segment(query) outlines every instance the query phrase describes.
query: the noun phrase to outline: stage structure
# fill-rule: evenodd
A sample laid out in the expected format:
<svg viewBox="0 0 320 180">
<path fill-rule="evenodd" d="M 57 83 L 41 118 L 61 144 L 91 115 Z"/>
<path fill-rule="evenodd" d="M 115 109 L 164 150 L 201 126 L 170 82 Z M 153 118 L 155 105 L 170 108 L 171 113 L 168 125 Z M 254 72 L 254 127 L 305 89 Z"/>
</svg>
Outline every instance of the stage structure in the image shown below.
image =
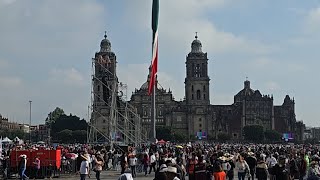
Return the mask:
<svg viewBox="0 0 320 180">
<path fill-rule="evenodd" d="M 95 57 L 92 60 L 92 76 L 91 99 L 91 104 L 90 108 L 91 112 L 89 136 L 88 139 L 88 143 L 107 143 L 111 145 L 119 145 L 138 144 L 146 142 L 147 139 L 145 130 L 141 127 L 141 118 L 137 113 L 137 109 L 127 102 L 127 85 L 119 81 L 116 72 L 116 66 L 117 62 L 115 53 L 111 51 L 111 44 L 106 35 L 105 35 L 100 45 L 100 51 L 95 53 Z"/>
</svg>

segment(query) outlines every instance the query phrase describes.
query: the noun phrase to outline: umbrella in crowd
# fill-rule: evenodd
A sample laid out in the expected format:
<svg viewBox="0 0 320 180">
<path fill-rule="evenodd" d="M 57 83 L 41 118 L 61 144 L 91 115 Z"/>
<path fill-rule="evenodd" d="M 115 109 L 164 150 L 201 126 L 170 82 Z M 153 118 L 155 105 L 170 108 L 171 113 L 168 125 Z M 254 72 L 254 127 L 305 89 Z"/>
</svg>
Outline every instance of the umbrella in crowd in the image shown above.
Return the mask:
<svg viewBox="0 0 320 180">
<path fill-rule="evenodd" d="M 77 154 L 73 153 L 67 153 L 65 156 L 65 158 L 70 159 L 75 159 L 79 156 Z"/>
</svg>

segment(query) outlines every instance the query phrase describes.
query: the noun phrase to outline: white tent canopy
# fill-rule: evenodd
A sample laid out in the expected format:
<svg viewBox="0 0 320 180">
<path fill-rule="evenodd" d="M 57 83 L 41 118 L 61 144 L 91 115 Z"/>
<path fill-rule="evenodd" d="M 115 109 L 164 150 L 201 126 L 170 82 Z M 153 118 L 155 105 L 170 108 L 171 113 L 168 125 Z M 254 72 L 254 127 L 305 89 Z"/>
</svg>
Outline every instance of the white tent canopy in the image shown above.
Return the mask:
<svg viewBox="0 0 320 180">
<path fill-rule="evenodd" d="M 4 143 L 11 143 L 13 141 L 11 140 L 7 137 L 6 137 L 1 141 Z"/>
</svg>

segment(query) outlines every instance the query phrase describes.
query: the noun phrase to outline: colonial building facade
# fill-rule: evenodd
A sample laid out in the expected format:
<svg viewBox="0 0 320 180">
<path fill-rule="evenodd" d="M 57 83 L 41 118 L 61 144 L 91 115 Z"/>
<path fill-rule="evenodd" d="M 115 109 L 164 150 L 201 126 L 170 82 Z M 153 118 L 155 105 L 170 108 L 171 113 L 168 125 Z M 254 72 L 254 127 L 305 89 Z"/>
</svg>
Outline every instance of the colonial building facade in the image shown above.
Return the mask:
<svg viewBox="0 0 320 180">
<path fill-rule="evenodd" d="M 172 128 L 174 132 L 186 135 L 189 139 L 194 137 L 203 138 L 216 138 L 219 133 L 227 133 L 234 139 L 243 139 L 242 133 L 243 127 L 250 125 L 261 125 L 265 129 L 271 129 L 276 130 L 281 133 L 296 133 L 298 139 L 301 135 L 297 131 L 297 123 L 295 115 L 295 101 L 287 95 L 282 105 L 274 105 L 273 97 L 268 95 L 262 95 L 259 90 L 255 90 L 251 89 L 249 80 L 245 80 L 243 89 L 235 95 L 233 104 L 227 105 L 212 105 L 210 101 L 210 79 L 208 75 L 208 54 L 202 51 L 202 44 L 196 35 L 191 45 L 191 50 L 186 57 L 185 97 L 183 101 L 175 101 L 171 90 L 166 90 L 157 84 L 156 93 L 156 126 L 167 126 Z M 135 89 L 128 103 L 135 107 L 142 120 L 143 129 L 150 129 L 151 117 L 151 98 L 148 94 L 149 75 L 147 80 L 139 89 Z M 95 91 L 102 96 L 95 98 L 102 98 L 108 101 L 108 90 L 101 89 L 98 85 L 94 85 Z M 116 72 L 114 52 L 109 55 L 111 71 Z M 103 49 L 96 55 L 96 59 L 105 53 Z M 103 48 L 106 40 L 101 41 L 101 48 Z M 113 77 L 106 81 L 113 82 Z M 100 127 L 105 125 L 99 121 Z M 97 99 L 95 104 L 100 104 Z M 109 40 L 107 45 L 111 46 Z"/>
</svg>

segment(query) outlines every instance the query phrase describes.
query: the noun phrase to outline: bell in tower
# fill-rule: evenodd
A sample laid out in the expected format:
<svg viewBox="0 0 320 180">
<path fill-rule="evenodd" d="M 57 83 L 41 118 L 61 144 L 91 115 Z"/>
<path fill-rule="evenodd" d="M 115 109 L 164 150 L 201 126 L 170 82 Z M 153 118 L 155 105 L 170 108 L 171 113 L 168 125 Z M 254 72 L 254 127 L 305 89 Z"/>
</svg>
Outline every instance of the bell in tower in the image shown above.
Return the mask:
<svg viewBox="0 0 320 180">
<path fill-rule="evenodd" d="M 192 41 L 191 46 L 191 52 L 187 55 L 186 60 L 186 67 L 185 90 L 185 94 L 186 100 L 188 104 L 208 105 L 210 104 L 209 87 L 209 82 L 210 80 L 208 74 L 208 62 L 207 53 L 202 52 L 202 44 L 200 40 L 198 39 L 198 35 L 196 32 L 195 39 Z"/>
</svg>

